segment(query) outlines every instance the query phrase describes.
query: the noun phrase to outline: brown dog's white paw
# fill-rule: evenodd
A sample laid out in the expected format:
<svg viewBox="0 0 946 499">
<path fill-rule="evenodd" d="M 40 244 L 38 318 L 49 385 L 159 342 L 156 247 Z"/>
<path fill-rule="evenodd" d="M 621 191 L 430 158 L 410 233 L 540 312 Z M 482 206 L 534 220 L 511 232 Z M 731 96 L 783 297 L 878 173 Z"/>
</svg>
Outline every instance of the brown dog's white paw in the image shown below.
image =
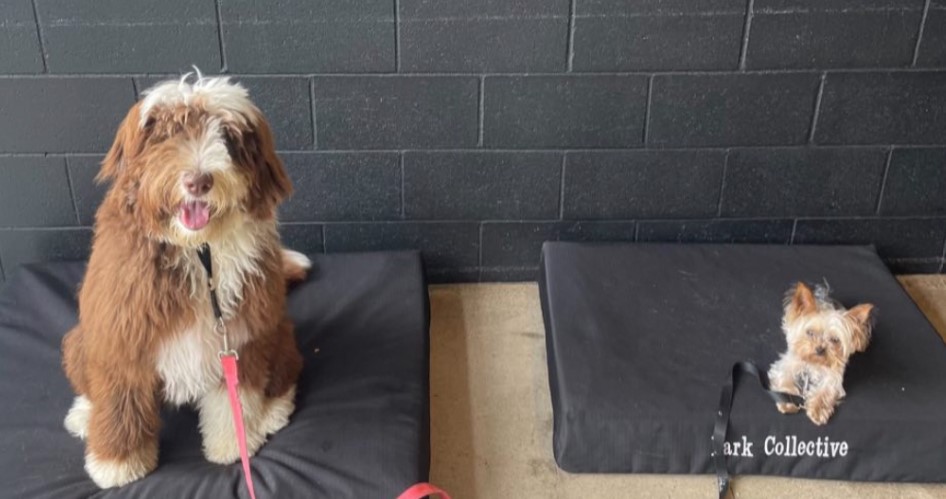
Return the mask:
<svg viewBox="0 0 946 499">
<path fill-rule="evenodd" d="M 208 462 L 225 465 L 234 463 L 240 460 L 239 448 L 235 434 L 231 436 L 203 436 L 203 453 Z M 250 452 L 251 456 L 254 453 Z"/>
<path fill-rule="evenodd" d="M 156 455 L 151 459 L 145 458 L 145 452 L 141 455 L 122 460 L 100 460 L 92 453 L 86 454 L 85 469 L 96 485 L 103 489 L 123 486 L 144 477 L 156 468 L 157 462 Z"/>
<path fill-rule="evenodd" d="M 294 386 L 283 395 L 269 400 L 267 403 L 266 413 L 260 424 L 260 430 L 263 434 L 268 435 L 274 434 L 283 428 L 288 425 L 290 417 L 294 411 L 295 407 L 294 401 L 295 399 L 296 389 Z"/>
<path fill-rule="evenodd" d="M 64 426 L 71 435 L 84 440 L 87 435 L 89 422 L 92 406 L 90 401 L 84 395 L 80 395 L 75 398 L 72 406 L 68 412 L 64 422 Z"/>
<path fill-rule="evenodd" d="M 199 427 L 202 437 L 203 454 L 208 461 L 218 464 L 229 464 L 239 461 L 240 455 L 237 437 L 227 391 L 221 387 L 208 392 L 199 402 Z M 240 387 L 240 395 L 248 454 L 253 456 L 266 440 L 265 433 L 260 430 L 260 418 L 263 414 L 262 394 L 252 390 L 247 390 Z"/>
</svg>

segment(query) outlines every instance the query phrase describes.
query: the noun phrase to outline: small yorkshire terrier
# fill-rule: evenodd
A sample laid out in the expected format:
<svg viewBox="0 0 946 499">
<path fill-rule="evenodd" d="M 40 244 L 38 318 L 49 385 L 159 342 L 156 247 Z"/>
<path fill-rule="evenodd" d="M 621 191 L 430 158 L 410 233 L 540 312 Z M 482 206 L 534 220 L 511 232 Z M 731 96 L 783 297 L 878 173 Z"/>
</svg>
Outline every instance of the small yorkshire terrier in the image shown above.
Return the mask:
<svg viewBox="0 0 946 499">
<path fill-rule="evenodd" d="M 816 285 L 813 290 L 803 283 L 798 282 L 786 295 L 782 327 L 789 349 L 770 367 L 769 376 L 772 389 L 799 396 L 804 399 L 804 408 L 809 419 L 817 425 L 824 425 L 833 414 L 838 403 L 844 398 L 843 377 L 848 360 L 853 353 L 865 351 L 870 341 L 871 335 L 873 305 L 864 303 L 847 310 L 829 296 L 830 290 L 827 285 Z M 791 403 L 777 403 L 778 410 L 783 413 L 796 413 L 801 407 Z"/>
</svg>

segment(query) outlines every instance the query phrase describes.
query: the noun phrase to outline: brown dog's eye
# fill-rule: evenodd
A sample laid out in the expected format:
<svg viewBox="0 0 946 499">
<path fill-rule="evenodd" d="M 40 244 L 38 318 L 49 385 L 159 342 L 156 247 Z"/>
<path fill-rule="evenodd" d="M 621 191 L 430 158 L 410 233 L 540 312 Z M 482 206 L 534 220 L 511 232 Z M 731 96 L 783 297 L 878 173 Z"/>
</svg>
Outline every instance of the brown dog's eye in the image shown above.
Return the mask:
<svg viewBox="0 0 946 499">
<path fill-rule="evenodd" d="M 839 343 L 839 339 L 835 337 L 833 337 L 829 340 L 834 344 L 838 344 Z"/>
<path fill-rule="evenodd" d="M 812 330 L 807 330 L 806 333 L 808 337 L 813 337 L 814 335 L 814 331 Z"/>
<path fill-rule="evenodd" d="M 223 134 L 224 141 L 229 154 L 232 160 L 236 160 L 237 156 L 236 138 L 233 133 L 228 131 Z"/>
</svg>

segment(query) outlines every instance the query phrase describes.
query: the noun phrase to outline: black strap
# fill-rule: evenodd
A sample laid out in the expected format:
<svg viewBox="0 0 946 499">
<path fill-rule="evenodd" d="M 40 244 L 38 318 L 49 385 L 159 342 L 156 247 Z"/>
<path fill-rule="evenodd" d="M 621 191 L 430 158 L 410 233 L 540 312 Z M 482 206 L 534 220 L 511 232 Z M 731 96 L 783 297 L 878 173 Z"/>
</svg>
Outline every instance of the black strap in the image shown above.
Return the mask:
<svg viewBox="0 0 946 499">
<path fill-rule="evenodd" d="M 727 468 L 724 452 L 724 444 L 729 423 L 735 386 L 737 386 L 739 375 L 743 373 L 749 374 L 757 378 L 763 390 L 777 403 L 790 403 L 800 406 L 805 402 L 802 397 L 772 390 L 766 373 L 762 372 L 753 362 L 743 361 L 734 364 L 726 382 L 721 391 L 719 405 L 712 438 L 713 456 L 718 486 L 719 499 L 725 499 L 730 488 L 730 478 Z"/>
<path fill-rule="evenodd" d="M 222 312 L 218 300 L 213 276 L 212 259 L 209 244 L 204 243 L 197 250 L 200 261 L 206 272 L 208 280 L 211 304 L 215 319 L 220 320 L 222 317 Z"/>
</svg>

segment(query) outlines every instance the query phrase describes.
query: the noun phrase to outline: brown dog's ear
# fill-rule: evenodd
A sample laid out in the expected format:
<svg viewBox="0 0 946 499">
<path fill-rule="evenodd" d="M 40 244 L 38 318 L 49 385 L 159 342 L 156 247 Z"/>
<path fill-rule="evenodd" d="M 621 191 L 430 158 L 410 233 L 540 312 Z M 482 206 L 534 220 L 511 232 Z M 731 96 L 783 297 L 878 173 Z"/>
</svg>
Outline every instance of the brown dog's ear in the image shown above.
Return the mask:
<svg viewBox="0 0 946 499">
<path fill-rule="evenodd" d="M 872 327 L 874 306 L 871 304 L 860 304 L 848 310 L 844 315 L 856 324 L 853 337 L 853 342 L 855 350 L 859 352 L 864 352 L 870 342 Z"/>
<path fill-rule="evenodd" d="M 810 288 L 802 282 L 797 282 L 786 301 L 785 312 L 789 319 L 794 319 L 804 314 L 813 312 L 817 310 L 817 304 L 814 296 Z"/>
<path fill-rule="evenodd" d="M 233 160 L 242 164 L 249 170 L 251 183 L 248 210 L 258 218 L 269 218 L 275 215 L 275 207 L 292 193 L 291 182 L 276 151 L 271 129 L 262 114 L 258 112 L 249 121 L 249 130 L 229 129 L 227 133 L 228 146 Z"/>
<path fill-rule="evenodd" d="M 113 144 L 102 163 L 100 171 L 95 180 L 100 183 L 114 179 L 123 168 L 124 164 L 142 150 L 144 144 L 145 134 L 141 127 L 140 118 L 140 103 L 136 103 L 130 110 L 118 128 Z"/>
</svg>

